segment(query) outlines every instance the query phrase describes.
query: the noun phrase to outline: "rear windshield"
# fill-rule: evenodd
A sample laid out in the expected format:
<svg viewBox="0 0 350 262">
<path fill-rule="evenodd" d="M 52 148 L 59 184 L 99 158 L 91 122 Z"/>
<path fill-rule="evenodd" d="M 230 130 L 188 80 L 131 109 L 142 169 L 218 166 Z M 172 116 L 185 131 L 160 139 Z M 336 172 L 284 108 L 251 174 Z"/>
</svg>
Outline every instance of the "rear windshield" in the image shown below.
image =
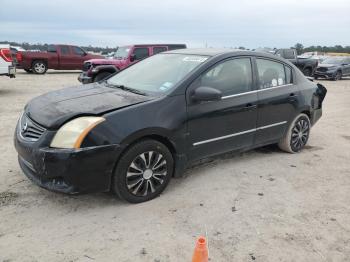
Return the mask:
<svg viewBox="0 0 350 262">
<path fill-rule="evenodd" d="M 205 56 L 177 54 L 158 54 L 141 61 L 132 66 L 129 67 L 107 80 L 107 83 L 111 85 L 128 87 L 145 93 L 156 94 L 166 93 L 173 89 L 173 87 L 195 68 L 204 62 L 209 57 Z"/>
</svg>

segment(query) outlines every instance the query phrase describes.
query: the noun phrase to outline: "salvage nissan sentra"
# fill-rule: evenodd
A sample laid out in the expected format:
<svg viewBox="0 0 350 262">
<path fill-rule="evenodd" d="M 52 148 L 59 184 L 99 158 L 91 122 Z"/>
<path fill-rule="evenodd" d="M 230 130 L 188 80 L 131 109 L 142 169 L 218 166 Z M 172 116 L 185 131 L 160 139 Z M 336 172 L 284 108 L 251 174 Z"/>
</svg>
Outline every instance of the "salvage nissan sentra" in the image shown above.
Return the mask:
<svg viewBox="0 0 350 262">
<path fill-rule="evenodd" d="M 173 176 L 180 176 L 188 163 L 213 155 L 236 150 L 240 151 L 275 143 L 283 150 L 292 153 L 299 152 L 307 143 L 312 125 L 321 117 L 323 100 L 327 91 L 323 86 L 310 81 L 291 63 L 283 59 L 269 54 L 246 51 L 207 49 L 185 49 L 162 53 L 146 59 L 100 82 L 51 92 L 35 98 L 27 104 L 16 128 L 15 143 L 21 169 L 35 183 L 44 188 L 58 192 L 71 193 L 112 191 L 120 198 L 133 203 L 147 201 L 159 195 Z"/>
</svg>

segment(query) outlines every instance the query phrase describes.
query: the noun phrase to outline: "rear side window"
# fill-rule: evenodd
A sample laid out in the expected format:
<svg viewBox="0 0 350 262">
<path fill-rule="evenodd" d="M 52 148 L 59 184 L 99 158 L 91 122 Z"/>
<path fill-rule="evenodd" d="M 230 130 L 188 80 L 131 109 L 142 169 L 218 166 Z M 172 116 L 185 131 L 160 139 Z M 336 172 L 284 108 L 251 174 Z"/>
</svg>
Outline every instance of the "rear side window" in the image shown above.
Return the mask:
<svg viewBox="0 0 350 262">
<path fill-rule="evenodd" d="M 261 59 L 256 59 L 257 66 L 258 70 L 259 82 L 259 89 L 263 89 L 280 86 L 286 84 L 286 81 L 285 68 L 283 64 L 269 60 Z"/>
<path fill-rule="evenodd" d="M 238 58 L 236 59 L 228 60 L 220 63 L 216 65 L 206 73 L 200 77 L 200 82 L 196 85 L 212 87 L 221 91 L 223 96 L 227 96 L 252 91 L 252 74 L 251 63 L 250 58 Z"/>
<path fill-rule="evenodd" d="M 69 47 L 67 46 L 62 46 L 60 47 L 61 53 L 61 54 L 65 55 L 71 53 L 69 51 Z"/>
<path fill-rule="evenodd" d="M 156 54 L 162 52 L 167 51 L 167 48 L 165 47 L 153 47 L 153 54 Z"/>
<path fill-rule="evenodd" d="M 147 48 L 135 48 L 133 54 L 135 55 L 135 59 L 138 60 L 144 59 L 145 58 L 149 56 L 149 49 Z"/>
<path fill-rule="evenodd" d="M 72 46 L 72 48 L 73 54 L 82 56 L 82 55 L 86 54 L 85 53 L 81 48 L 76 46 Z"/>
<path fill-rule="evenodd" d="M 187 47 L 184 45 L 171 45 L 167 47 L 169 48 L 168 49 L 169 51 L 179 49 L 183 49 Z"/>
<path fill-rule="evenodd" d="M 57 51 L 55 46 L 53 45 L 49 45 L 48 48 L 48 52 L 56 52 Z"/>
</svg>

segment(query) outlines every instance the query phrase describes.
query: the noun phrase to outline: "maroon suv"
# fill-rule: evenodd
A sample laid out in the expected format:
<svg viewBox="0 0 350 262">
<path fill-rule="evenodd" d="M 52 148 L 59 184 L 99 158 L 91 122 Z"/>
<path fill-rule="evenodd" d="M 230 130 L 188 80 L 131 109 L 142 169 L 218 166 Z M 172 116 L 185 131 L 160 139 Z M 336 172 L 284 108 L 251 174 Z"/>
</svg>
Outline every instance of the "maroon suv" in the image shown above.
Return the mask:
<svg viewBox="0 0 350 262">
<path fill-rule="evenodd" d="M 182 49 L 186 48 L 186 44 L 144 44 L 140 45 L 132 45 L 119 47 L 116 52 L 112 59 L 92 59 L 85 61 L 83 67 L 83 71 L 78 78 L 79 81 L 85 84 L 88 83 L 100 81 L 108 76 L 117 72 L 132 64 L 137 62 L 147 57 L 161 52 L 178 49 Z"/>
</svg>

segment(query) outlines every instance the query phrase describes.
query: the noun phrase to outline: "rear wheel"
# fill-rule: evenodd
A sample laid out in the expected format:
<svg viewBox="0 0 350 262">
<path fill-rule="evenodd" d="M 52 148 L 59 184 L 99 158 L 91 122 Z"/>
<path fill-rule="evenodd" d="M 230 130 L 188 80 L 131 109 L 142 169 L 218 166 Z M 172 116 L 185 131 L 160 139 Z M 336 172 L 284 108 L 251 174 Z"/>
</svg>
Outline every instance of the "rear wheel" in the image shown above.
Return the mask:
<svg viewBox="0 0 350 262">
<path fill-rule="evenodd" d="M 112 74 L 108 72 L 103 72 L 99 73 L 94 79 L 94 82 L 98 82 L 104 79 L 110 75 Z"/>
<path fill-rule="evenodd" d="M 38 60 L 39 61 L 34 61 L 32 65 L 32 71 L 37 74 L 45 74 L 48 68 L 47 67 L 46 63 L 44 61 Z"/>
<path fill-rule="evenodd" d="M 302 150 L 307 143 L 309 137 L 311 126 L 310 120 L 308 116 L 307 115 L 302 113 L 297 116 L 292 122 L 288 128 L 287 132 L 285 134 L 278 144 L 279 148 L 284 151 L 291 153 L 296 153 Z"/>
<path fill-rule="evenodd" d="M 341 71 L 337 71 L 337 72 L 333 79 L 334 81 L 341 80 L 342 76 L 342 72 Z"/>
<path fill-rule="evenodd" d="M 306 68 L 303 70 L 303 74 L 306 76 L 311 76 L 312 74 L 312 70 L 310 68 Z"/>
<path fill-rule="evenodd" d="M 163 144 L 155 140 L 148 139 L 139 142 L 131 146 L 122 156 L 118 162 L 114 174 L 112 185 L 112 191 L 120 198 L 132 203 L 138 203 L 150 200 L 160 195 L 163 190 L 165 189 L 173 174 L 174 162 L 172 155 L 168 148 Z"/>
</svg>

